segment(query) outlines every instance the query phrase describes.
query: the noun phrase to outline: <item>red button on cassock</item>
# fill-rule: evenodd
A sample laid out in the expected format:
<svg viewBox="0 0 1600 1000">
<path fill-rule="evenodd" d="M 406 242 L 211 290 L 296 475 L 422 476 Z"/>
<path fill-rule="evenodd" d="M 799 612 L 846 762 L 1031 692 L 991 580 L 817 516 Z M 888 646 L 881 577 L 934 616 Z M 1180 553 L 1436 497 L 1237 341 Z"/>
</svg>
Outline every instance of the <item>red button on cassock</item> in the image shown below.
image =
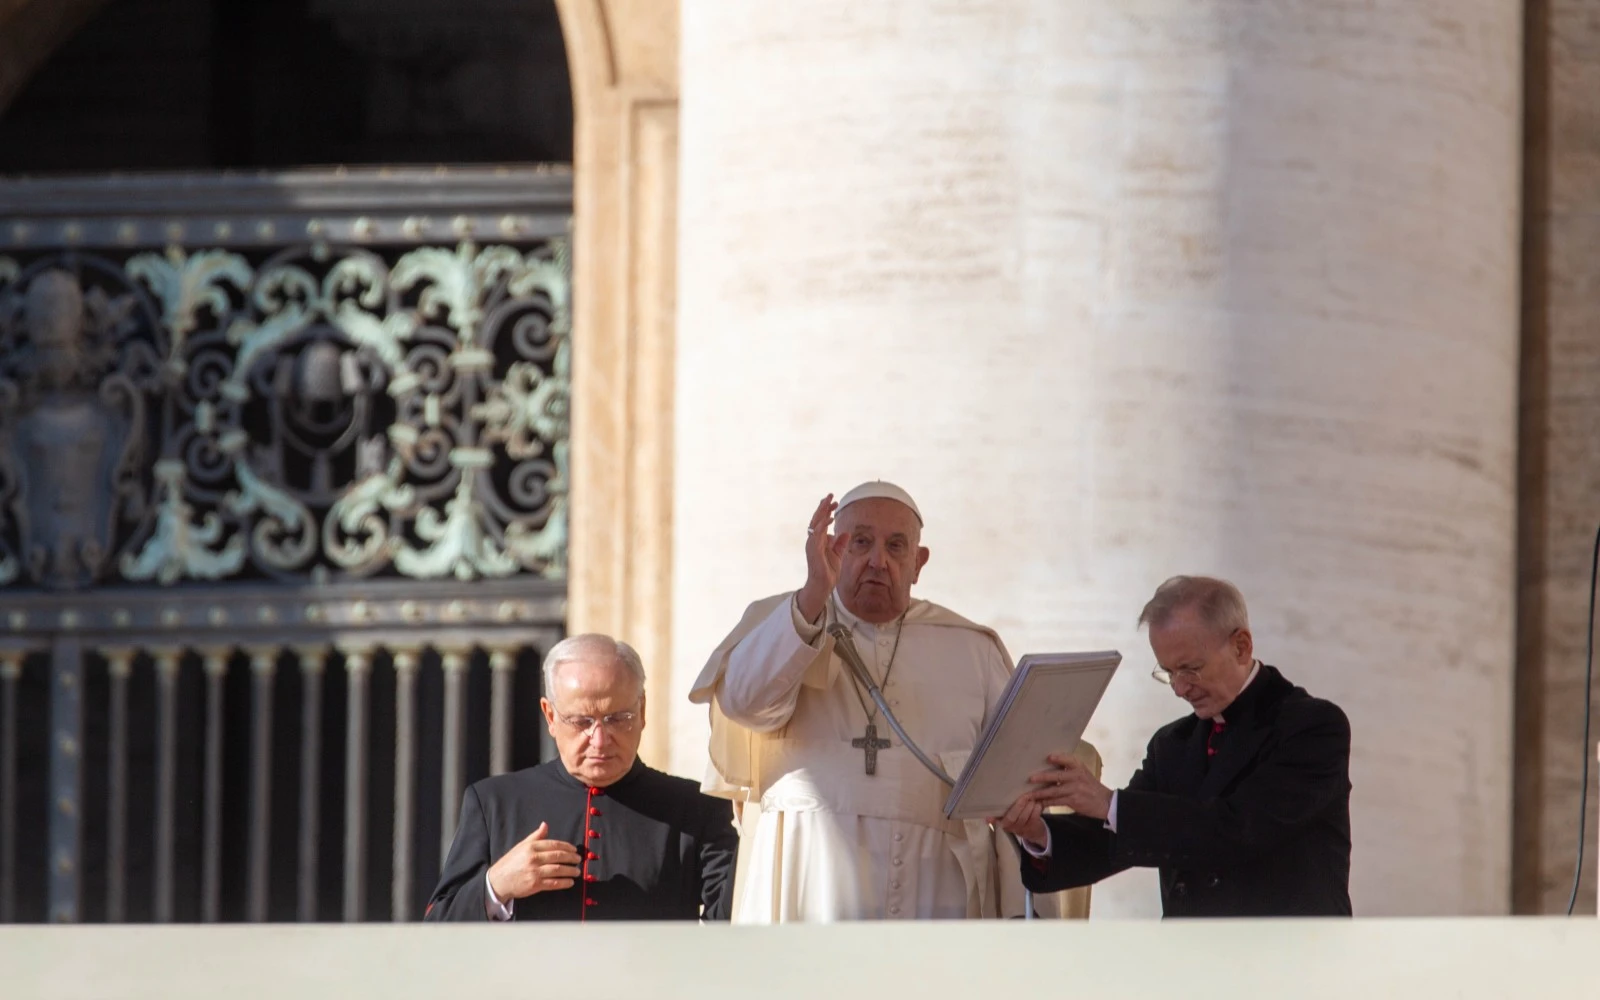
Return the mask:
<svg viewBox="0 0 1600 1000">
<path fill-rule="evenodd" d="M 591 851 L 587 853 L 587 860 L 593 861 L 598 860 L 598 854 Z"/>
<path fill-rule="evenodd" d="M 590 874 L 586 874 L 583 879 L 587 882 L 593 882 L 597 881 L 597 876 Z"/>
<path fill-rule="evenodd" d="M 592 796 L 601 796 L 605 794 L 604 789 L 596 787 L 589 788 L 589 794 Z"/>
<path fill-rule="evenodd" d="M 601 815 L 600 811 L 594 807 L 590 807 L 589 811 L 589 815 L 592 816 L 597 817 Z"/>
<path fill-rule="evenodd" d="M 595 830 L 591 830 L 587 831 L 587 838 L 600 838 L 600 832 Z"/>
<path fill-rule="evenodd" d="M 596 905 L 596 901 L 593 899 L 585 898 L 585 906 L 591 906 Z"/>
</svg>

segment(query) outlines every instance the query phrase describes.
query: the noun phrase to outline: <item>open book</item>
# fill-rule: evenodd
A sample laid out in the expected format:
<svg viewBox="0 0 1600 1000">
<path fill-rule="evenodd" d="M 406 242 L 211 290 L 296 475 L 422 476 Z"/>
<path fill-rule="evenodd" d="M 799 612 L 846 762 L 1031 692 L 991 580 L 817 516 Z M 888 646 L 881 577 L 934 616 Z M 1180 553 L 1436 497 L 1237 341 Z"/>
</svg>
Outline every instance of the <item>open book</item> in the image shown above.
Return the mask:
<svg viewBox="0 0 1600 1000">
<path fill-rule="evenodd" d="M 1115 651 L 1083 653 L 1028 654 L 1021 659 L 988 724 L 951 791 L 944 809 L 947 818 L 960 819 L 1002 816 L 1022 793 L 1029 790 L 1028 776 L 1049 766 L 1045 758 L 1052 753 L 1070 753 L 1076 748 L 1122 656 Z"/>
</svg>

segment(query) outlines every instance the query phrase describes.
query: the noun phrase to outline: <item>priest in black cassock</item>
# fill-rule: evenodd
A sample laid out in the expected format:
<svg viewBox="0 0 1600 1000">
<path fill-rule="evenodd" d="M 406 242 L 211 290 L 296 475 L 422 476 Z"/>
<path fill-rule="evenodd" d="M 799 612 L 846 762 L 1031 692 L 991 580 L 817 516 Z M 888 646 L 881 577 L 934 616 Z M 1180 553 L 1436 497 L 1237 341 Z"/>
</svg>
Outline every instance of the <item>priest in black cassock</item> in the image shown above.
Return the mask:
<svg viewBox="0 0 1600 1000">
<path fill-rule="evenodd" d="M 555 645 L 545 658 L 543 712 L 559 753 L 559 760 L 475 783 L 465 792 L 458 829 L 423 919 L 431 921 L 590 920 L 728 920 L 738 839 L 729 802 L 700 793 L 697 782 L 655 771 L 636 757 L 645 721 L 644 670 L 636 652 L 623 642 L 593 634 L 571 637 Z"/>
<path fill-rule="evenodd" d="M 1021 868 L 1023 883 L 1037 893 L 1087 885 L 1133 866 L 1157 867 L 1165 917 L 1224 917 L 1351 916 L 1350 725 L 1341 708 L 1291 683 L 1277 669 L 1256 659 L 1244 599 L 1232 584 L 1210 577 L 1178 576 L 1163 583 L 1141 614 L 1157 664 L 1153 674 L 1190 705 L 1192 713 L 1161 728 L 1150 740 L 1143 765 L 1123 789 L 1109 789 L 1072 757 L 1051 756 L 1053 767 L 1029 778 L 1039 787 L 1019 797 L 999 825 L 1018 836 L 1028 855 Z M 1067 806 L 1075 815 L 1043 815 L 1050 806 Z"/>
</svg>

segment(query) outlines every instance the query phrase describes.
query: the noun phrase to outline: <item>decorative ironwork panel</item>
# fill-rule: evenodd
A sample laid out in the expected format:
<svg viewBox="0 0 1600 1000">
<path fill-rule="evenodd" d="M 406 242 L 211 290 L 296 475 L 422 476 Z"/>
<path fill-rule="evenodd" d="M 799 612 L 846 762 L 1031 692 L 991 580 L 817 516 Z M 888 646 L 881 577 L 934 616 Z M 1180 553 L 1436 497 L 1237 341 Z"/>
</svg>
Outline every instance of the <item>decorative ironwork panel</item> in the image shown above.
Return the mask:
<svg viewBox="0 0 1600 1000">
<path fill-rule="evenodd" d="M 139 246 L 153 235 L 194 232 L 194 216 L 166 222 L 86 214 L 11 219 L 11 247 L 0 254 L 0 582 L 76 591 L 100 583 L 157 584 L 254 578 L 322 584 L 381 576 L 426 580 L 565 575 L 571 326 L 568 242 L 545 218 L 457 214 L 449 243 L 426 240 L 438 227 L 391 189 L 391 209 L 343 219 L 335 213 L 203 213 L 211 245 Z M 262 198 L 249 181 L 232 180 L 234 201 Z M 418 173 L 399 193 L 422 199 L 429 176 Z M 485 228 L 513 237 L 480 242 L 470 235 Z M 290 229 L 308 236 L 285 245 L 272 237 Z"/>
<path fill-rule="evenodd" d="M 571 312 L 569 293 L 570 176 L 557 168 L 500 168 L 0 181 L 0 716 L 0 920 L 418 918 L 464 781 L 540 760 L 539 658 L 564 632 Z M 287 744 L 299 745 L 297 783 L 278 759 Z M 230 830 L 246 830 L 235 866 L 223 846 Z M 242 782 L 223 780 L 230 759 L 250 762 Z M 292 791 L 299 811 L 282 809 L 277 788 Z M 323 845 L 343 845 L 333 873 Z M 392 805 L 368 791 L 394 787 Z M 343 786 L 342 807 L 323 792 Z"/>
</svg>

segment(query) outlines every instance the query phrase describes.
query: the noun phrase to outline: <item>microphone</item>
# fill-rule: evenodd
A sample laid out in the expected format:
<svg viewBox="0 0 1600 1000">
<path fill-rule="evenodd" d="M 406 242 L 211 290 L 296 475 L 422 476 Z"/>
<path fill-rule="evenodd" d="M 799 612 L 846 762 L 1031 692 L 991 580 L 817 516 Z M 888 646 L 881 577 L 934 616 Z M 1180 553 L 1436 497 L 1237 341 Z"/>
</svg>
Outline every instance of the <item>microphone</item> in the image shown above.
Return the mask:
<svg viewBox="0 0 1600 1000">
<path fill-rule="evenodd" d="M 881 695 L 881 691 L 862 661 L 853 641 L 853 631 L 843 623 L 835 621 L 827 625 L 827 630 L 835 641 L 835 648 L 841 658 L 872 697 L 874 702 L 878 702 Z"/>
</svg>

